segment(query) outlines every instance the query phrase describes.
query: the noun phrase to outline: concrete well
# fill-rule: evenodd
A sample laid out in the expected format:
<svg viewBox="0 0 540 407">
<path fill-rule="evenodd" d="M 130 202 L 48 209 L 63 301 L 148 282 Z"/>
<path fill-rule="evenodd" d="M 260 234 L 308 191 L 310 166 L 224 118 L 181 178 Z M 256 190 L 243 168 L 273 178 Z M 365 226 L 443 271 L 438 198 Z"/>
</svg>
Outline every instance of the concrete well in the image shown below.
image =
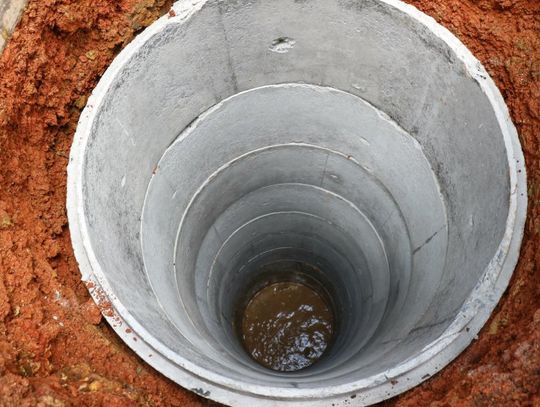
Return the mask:
<svg viewBox="0 0 540 407">
<path fill-rule="evenodd" d="M 525 166 L 518 138 L 500 94 L 482 66 L 452 34 L 415 9 L 397 0 L 225 1 L 177 1 L 172 12 L 149 27 L 118 55 L 99 83 L 80 119 L 68 167 L 68 212 L 74 248 L 84 278 L 97 302 L 111 304 L 110 322 L 126 343 L 151 365 L 181 385 L 211 399 L 230 405 L 354 405 L 378 402 L 413 387 L 445 366 L 471 342 L 491 313 L 508 282 L 518 257 L 526 210 Z M 234 308 L 267 263 L 288 260 L 310 263 L 322 272 L 312 277 L 327 288 L 339 318 L 334 342 L 318 363 L 297 372 L 275 372 L 258 365 L 243 350 L 234 329 Z"/>
</svg>

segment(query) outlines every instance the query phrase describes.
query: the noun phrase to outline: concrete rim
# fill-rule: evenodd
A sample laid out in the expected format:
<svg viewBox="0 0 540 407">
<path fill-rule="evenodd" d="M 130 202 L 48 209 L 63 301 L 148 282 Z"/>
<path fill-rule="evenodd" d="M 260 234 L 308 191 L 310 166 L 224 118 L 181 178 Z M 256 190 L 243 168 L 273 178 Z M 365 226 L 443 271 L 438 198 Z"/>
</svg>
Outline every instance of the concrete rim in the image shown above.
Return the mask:
<svg viewBox="0 0 540 407">
<path fill-rule="evenodd" d="M 485 270 L 482 278 L 452 323 L 440 337 L 422 350 L 418 355 L 383 373 L 351 384 L 313 390 L 270 388 L 236 383 L 193 365 L 168 349 L 140 325 L 114 295 L 98 262 L 94 255 L 87 231 L 86 219 L 82 204 L 83 193 L 80 179 L 82 172 L 84 154 L 92 123 L 107 91 L 116 75 L 132 56 L 143 44 L 170 24 L 185 21 L 203 6 L 206 0 L 180 1 L 173 6 L 177 17 L 164 16 L 144 31 L 119 54 L 105 73 L 89 99 L 88 104 L 81 115 L 73 142 L 68 166 L 67 209 L 74 251 L 80 267 L 82 280 L 93 283 L 89 290 L 97 304 L 109 301 L 115 314 L 106 318 L 115 331 L 135 352 L 156 369 L 189 389 L 214 400 L 229 404 L 249 401 L 258 396 L 265 397 L 268 404 L 289 400 L 312 405 L 327 405 L 329 401 L 341 402 L 360 391 L 355 401 L 367 404 L 376 402 L 398 394 L 425 380 L 448 364 L 471 342 L 489 317 L 508 284 L 518 259 L 525 221 L 527 205 L 525 164 L 517 133 L 501 94 L 481 64 L 453 34 L 417 9 L 398 0 L 380 0 L 418 21 L 449 46 L 490 101 L 502 131 L 507 152 L 511 191 L 509 210 L 505 232 L 496 254 Z M 126 328 L 132 329 L 134 333 L 126 334 Z"/>
</svg>

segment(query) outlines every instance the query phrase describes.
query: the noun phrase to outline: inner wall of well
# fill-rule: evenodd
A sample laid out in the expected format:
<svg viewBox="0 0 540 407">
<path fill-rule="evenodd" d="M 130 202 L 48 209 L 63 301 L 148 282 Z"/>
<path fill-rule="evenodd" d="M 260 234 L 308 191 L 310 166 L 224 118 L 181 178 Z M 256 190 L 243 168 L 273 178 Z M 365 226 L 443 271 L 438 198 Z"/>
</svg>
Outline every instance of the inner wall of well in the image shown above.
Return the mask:
<svg viewBox="0 0 540 407">
<path fill-rule="evenodd" d="M 235 301 L 257 277 L 255 264 L 288 256 L 308 262 L 318 259 L 325 264 L 323 278 L 333 287 L 342 312 L 336 342 L 326 358 L 309 369 L 295 374 L 297 380 L 309 381 L 327 371 L 326 379 L 357 370 L 365 357 L 375 358 L 389 348 L 377 345 L 408 330 L 418 318 L 417 312 L 401 313 L 429 305 L 441 275 L 446 247 L 446 217 L 439 189 L 429 164 L 414 140 L 363 100 L 344 92 L 309 85 L 283 85 L 256 89 L 228 99 L 204 114 L 167 150 L 150 185 L 143 215 L 143 244 L 146 267 L 154 272 L 148 275 L 157 292 L 163 293 L 169 288 L 172 300 L 162 304 L 170 319 L 192 340 L 204 335 L 225 365 L 231 365 L 229 358 L 242 363 L 236 367 L 265 375 L 269 373 L 253 363 L 240 346 L 232 326 Z M 175 268 L 179 295 L 163 277 L 168 268 L 160 268 L 174 250 L 176 236 Z M 364 355 L 360 351 L 376 332 L 374 351 Z M 167 222 L 180 226 L 167 235 L 161 227 Z M 156 246 L 169 246 L 168 254 L 155 256 Z M 407 182 L 396 175 L 410 172 L 413 182 Z M 416 211 L 418 197 L 422 200 L 422 212 Z M 194 169 L 199 169 L 188 177 L 177 177 Z M 437 233 L 428 245 L 422 246 L 423 242 Z M 411 287 L 411 268 L 416 271 Z M 210 149 L 220 154 L 207 154 Z"/>
<path fill-rule="evenodd" d="M 316 386 L 322 379 L 328 386 L 339 373 L 356 380 L 382 370 L 413 355 L 445 329 L 478 280 L 498 246 L 508 210 L 508 184 L 507 163 L 502 135 L 491 107 L 477 85 L 443 43 L 418 24 L 390 7 L 376 2 L 311 1 L 307 3 L 276 0 L 271 7 L 262 0 L 249 3 L 208 1 L 201 11 L 182 24 L 171 24 L 149 41 L 122 69 L 97 114 L 83 171 L 84 204 L 92 246 L 118 298 L 141 324 L 167 347 L 206 368 L 230 378 L 248 380 L 241 373 L 258 368 L 244 362 L 233 348 L 224 352 L 213 341 L 211 312 L 192 321 L 161 309 L 179 301 L 172 248 L 158 240 L 144 240 L 143 249 L 154 253 L 156 263 L 150 268 L 150 258 L 142 257 L 140 216 L 148 186 L 156 166 L 166 150 L 188 124 L 212 106 L 234 94 L 260 86 L 290 82 L 302 82 L 333 87 L 363 98 L 386 114 L 415 139 L 433 172 L 431 183 L 441 186 L 438 201 L 446 205 L 446 231 L 435 236 L 448 236 L 445 254 L 424 260 L 447 258 L 443 266 L 431 268 L 436 274 L 433 298 L 425 298 L 421 278 L 412 282 L 413 272 L 406 287 L 418 287 L 414 298 L 407 298 L 406 304 L 428 303 L 408 312 L 421 314 L 421 318 L 401 333 L 383 325 L 378 344 L 372 341 L 358 345 L 351 336 L 348 354 L 335 355 L 336 370 L 320 363 L 321 376 L 304 380 L 302 386 Z M 180 239 L 177 222 L 165 217 L 153 223 L 143 215 L 143 235 L 155 229 L 165 236 Z M 196 286 L 192 272 L 179 288 L 185 313 L 200 312 L 197 295 L 185 295 Z M 206 163 L 220 152 L 211 141 L 199 153 L 208 160 L 192 165 L 190 174 L 220 168 Z M 410 169 L 389 174 L 394 165 L 380 171 L 371 168 L 376 174 L 416 185 Z M 286 53 L 271 48 L 275 39 L 286 37 L 295 41 Z M 193 229 L 189 241 L 202 243 L 210 226 Z M 425 200 L 414 194 L 409 200 L 412 213 L 421 213 Z M 411 253 L 435 234 L 435 229 L 411 244 Z M 279 377 L 266 378 L 266 383 L 287 386 Z M 393 321 L 400 309 L 394 306 L 394 316 L 385 312 L 382 320 Z M 194 266 L 198 257 L 191 252 L 188 257 Z M 357 135 L 362 126 L 355 126 L 350 135 Z M 423 219 L 414 225 L 435 225 Z M 181 193 L 170 186 L 168 196 Z M 378 150 L 384 157 L 389 144 Z M 193 340 L 201 331 L 205 340 Z M 234 369 L 225 362 L 236 359 Z M 397 289 L 398 295 L 408 296 L 408 292 Z M 361 355 L 373 355 L 376 363 Z M 338 152 L 350 146 L 339 144 Z M 399 352 L 391 352 L 399 341 Z M 384 342 L 391 343 L 389 348 L 379 346 Z M 230 195 L 231 203 L 241 197 Z M 394 162 L 381 158 L 381 164 Z M 274 11 L 286 8 L 287 14 Z M 360 138 L 342 138 L 348 142 Z M 399 205 L 401 213 L 408 207 Z M 156 180 L 163 168 L 156 171 Z"/>
</svg>

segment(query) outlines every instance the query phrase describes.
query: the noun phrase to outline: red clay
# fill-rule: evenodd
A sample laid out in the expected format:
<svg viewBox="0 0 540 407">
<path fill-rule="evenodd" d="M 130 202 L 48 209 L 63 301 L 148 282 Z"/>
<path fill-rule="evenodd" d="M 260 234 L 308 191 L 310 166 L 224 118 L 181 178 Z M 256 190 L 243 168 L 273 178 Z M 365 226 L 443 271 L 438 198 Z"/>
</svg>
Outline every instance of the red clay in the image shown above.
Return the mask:
<svg viewBox="0 0 540 407">
<path fill-rule="evenodd" d="M 31 0 L 19 26 L 0 59 L 0 406 L 137 405 L 199 405 L 208 403 L 175 385 L 148 366 L 120 341 L 102 318 L 98 308 L 91 300 L 80 277 L 71 247 L 65 207 L 67 157 L 78 117 L 88 95 L 116 53 L 141 29 L 169 10 L 169 0 Z M 435 18 L 459 37 L 484 64 L 503 93 L 521 138 L 527 161 L 529 189 L 529 213 L 520 261 L 509 288 L 496 311 L 476 341 L 450 366 L 418 388 L 384 404 L 400 406 L 523 406 L 540 404 L 540 204 L 540 0 L 409 0 L 413 4 Z"/>
</svg>

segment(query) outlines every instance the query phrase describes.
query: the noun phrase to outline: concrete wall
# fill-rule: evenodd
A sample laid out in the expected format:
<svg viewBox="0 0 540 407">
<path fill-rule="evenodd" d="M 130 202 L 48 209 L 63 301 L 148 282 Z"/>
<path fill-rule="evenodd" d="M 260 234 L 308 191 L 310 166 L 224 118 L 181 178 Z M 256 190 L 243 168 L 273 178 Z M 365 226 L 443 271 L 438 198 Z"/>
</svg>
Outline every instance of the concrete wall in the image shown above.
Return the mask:
<svg viewBox="0 0 540 407">
<path fill-rule="evenodd" d="M 19 20 L 26 4 L 28 0 L 0 0 L 0 52 L 3 50 L 6 44 Z"/>
</svg>

